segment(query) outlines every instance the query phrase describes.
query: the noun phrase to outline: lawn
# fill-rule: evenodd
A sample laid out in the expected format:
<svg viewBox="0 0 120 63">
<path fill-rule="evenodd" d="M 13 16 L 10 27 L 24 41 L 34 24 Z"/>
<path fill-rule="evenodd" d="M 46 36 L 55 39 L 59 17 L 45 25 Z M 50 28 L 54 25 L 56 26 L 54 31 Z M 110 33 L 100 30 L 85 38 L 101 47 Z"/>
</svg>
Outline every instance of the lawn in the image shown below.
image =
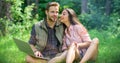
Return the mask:
<svg viewBox="0 0 120 63">
<path fill-rule="evenodd" d="M 8 33 L 8 35 L 4 37 L 0 37 L 0 63 L 25 63 L 25 58 L 26 54 L 18 50 L 17 46 L 16 45 L 13 40 L 13 36 L 14 37 L 21 39 L 22 39 L 22 40 L 27 42 L 30 36 L 29 34 L 31 33 L 27 32 L 24 32 L 26 33 L 18 33 L 10 35 Z M 105 36 L 100 34 L 102 33 L 92 33 L 91 31 L 92 35 L 91 33 L 92 37 L 96 36 L 94 35 L 97 34 L 97 36 L 100 40 L 99 48 L 99 52 L 97 60 L 95 63 L 120 63 L 120 52 L 119 48 L 120 44 L 120 39 L 114 39 L 116 38 L 112 39 L 105 39 L 108 37 L 103 37 Z"/>
</svg>

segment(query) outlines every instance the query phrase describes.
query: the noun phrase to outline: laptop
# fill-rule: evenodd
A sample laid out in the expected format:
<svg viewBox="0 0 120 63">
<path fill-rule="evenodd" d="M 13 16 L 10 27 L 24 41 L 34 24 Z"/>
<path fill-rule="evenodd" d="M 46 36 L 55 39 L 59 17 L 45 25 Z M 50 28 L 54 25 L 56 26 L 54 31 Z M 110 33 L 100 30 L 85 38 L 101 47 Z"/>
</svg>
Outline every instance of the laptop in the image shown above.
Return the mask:
<svg viewBox="0 0 120 63">
<path fill-rule="evenodd" d="M 14 38 L 13 38 L 15 43 L 16 43 L 17 46 L 19 50 L 33 57 L 38 58 L 45 60 L 49 60 L 49 58 L 43 57 L 35 57 L 34 53 L 29 44 L 28 43 L 18 39 Z"/>
</svg>

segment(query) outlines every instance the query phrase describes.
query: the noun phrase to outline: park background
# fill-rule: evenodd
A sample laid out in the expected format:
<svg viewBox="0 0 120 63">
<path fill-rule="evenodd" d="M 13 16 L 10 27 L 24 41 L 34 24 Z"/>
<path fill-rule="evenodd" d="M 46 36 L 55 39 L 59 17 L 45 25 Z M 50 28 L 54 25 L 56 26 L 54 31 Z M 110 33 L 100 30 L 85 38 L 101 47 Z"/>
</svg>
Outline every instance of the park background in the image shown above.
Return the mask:
<svg viewBox="0 0 120 63">
<path fill-rule="evenodd" d="M 91 37 L 91 38 L 98 37 L 100 42 L 99 45 L 99 53 L 97 59 L 95 63 L 120 63 L 120 24 L 120 0 L 0 0 L 0 63 L 25 63 L 25 58 L 26 54 L 18 50 L 17 46 L 16 45 L 13 40 L 13 37 L 20 39 L 26 42 L 28 42 L 28 41 L 30 37 L 31 28 L 33 24 L 41 20 L 45 16 L 44 12 L 45 8 L 45 6 L 48 2 L 53 1 L 59 2 L 61 6 L 60 7 L 60 13 L 65 8 L 70 8 L 74 9 L 77 14 L 80 21 L 88 30 Z"/>
</svg>

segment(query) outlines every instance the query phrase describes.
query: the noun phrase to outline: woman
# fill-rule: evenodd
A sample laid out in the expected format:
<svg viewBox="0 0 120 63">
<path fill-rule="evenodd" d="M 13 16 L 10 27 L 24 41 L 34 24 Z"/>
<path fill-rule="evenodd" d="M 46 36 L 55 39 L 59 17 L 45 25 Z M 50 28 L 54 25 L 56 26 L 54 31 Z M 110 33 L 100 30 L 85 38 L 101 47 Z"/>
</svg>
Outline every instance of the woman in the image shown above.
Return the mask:
<svg viewBox="0 0 120 63">
<path fill-rule="evenodd" d="M 89 60 L 91 59 L 95 59 L 98 49 L 98 39 L 96 38 L 92 40 L 91 40 L 89 35 L 86 29 L 79 21 L 75 13 L 72 9 L 67 9 L 69 8 L 63 10 L 63 11 L 60 19 L 63 24 L 65 25 L 65 35 L 63 39 L 63 45 L 62 49 L 64 52 L 60 55 L 62 56 L 59 56 L 55 58 L 54 58 L 47 63 L 56 63 L 56 61 L 59 62 L 65 59 L 66 59 L 66 63 L 74 63 L 72 62 L 76 59 L 80 59 L 81 60 L 80 63 L 84 63 Z"/>
</svg>

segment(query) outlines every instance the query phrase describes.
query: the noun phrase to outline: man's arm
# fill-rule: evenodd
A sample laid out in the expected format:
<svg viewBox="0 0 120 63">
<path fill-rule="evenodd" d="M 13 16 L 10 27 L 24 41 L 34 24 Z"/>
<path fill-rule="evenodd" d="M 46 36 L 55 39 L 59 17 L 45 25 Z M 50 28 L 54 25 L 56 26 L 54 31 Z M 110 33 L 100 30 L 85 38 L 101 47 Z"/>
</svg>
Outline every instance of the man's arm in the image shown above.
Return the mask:
<svg viewBox="0 0 120 63">
<path fill-rule="evenodd" d="M 32 47 L 33 52 L 36 52 L 37 50 L 34 45 L 30 44 L 31 49 Z"/>
<path fill-rule="evenodd" d="M 31 47 L 36 57 L 43 57 L 42 53 L 36 49 L 34 45 L 30 44 Z"/>
<path fill-rule="evenodd" d="M 36 57 L 43 57 L 43 56 L 40 51 L 38 51 L 35 47 L 37 39 L 36 38 L 35 25 L 33 25 L 31 33 L 31 36 L 29 42 L 30 46 L 32 49 Z"/>
</svg>

